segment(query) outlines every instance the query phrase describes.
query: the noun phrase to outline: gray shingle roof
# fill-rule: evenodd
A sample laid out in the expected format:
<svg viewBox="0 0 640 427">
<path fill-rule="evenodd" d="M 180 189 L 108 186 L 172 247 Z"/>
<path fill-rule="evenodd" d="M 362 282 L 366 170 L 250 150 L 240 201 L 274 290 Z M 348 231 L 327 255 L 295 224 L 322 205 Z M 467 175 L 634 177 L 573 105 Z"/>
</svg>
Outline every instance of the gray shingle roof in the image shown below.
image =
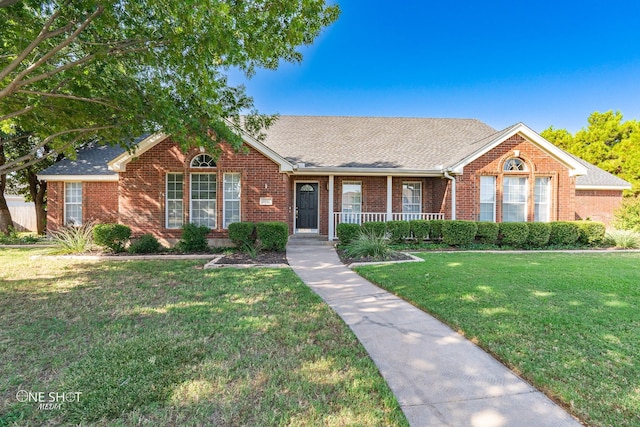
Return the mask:
<svg viewBox="0 0 640 427">
<path fill-rule="evenodd" d="M 475 119 L 394 118 L 374 117 L 289 116 L 281 116 L 266 132 L 267 136 L 263 143 L 293 163 L 303 163 L 307 166 L 324 167 L 369 167 L 414 169 L 427 170 L 438 169 L 461 158 L 478 148 L 473 143 L 495 134 L 496 130 Z"/>
<path fill-rule="evenodd" d="M 107 175 L 114 175 L 117 173 L 108 169 L 107 163 L 127 150 L 119 146 L 97 145 L 92 145 L 78 151 L 76 161 L 66 158 L 54 164 L 48 168 L 40 172 L 39 175 L 98 175 L 102 176 Z"/>
<path fill-rule="evenodd" d="M 576 186 L 603 187 L 624 187 L 631 188 L 630 183 L 576 156 L 570 155 L 573 157 L 580 163 L 587 168 L 587 174 L 576 177 Z"/>
</svg>

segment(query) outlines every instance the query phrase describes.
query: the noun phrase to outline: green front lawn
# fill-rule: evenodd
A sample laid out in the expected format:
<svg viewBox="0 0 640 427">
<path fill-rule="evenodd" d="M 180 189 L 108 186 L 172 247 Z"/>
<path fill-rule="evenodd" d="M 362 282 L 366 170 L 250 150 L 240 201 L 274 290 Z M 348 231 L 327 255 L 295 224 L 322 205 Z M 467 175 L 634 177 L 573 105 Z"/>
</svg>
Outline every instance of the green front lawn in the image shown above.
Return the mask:
<svg viewBox="0 0 640 427">
<path fill-rule="evenodd" d="M 481 346 L 592 426 L 640 426 L 640 254 L 607 253 L 600 254 L 522 253 L 425 253 L 420 255 L 427 262 L 363 267 L 357 269 L 358 273 L 437 317 Z"/>
<path fill-rule="evenodd" d="M 96 262 L 29 258 L 43 250 L 0 250 L 0 425 L 202 425 L 230 426 L 323 425 L 407 425 L 399 406 L 371 360 L 346 325 L 288 269 L 225 269 L 203 270 L 201 261 L 156 261 Z M 66 393 L 71 398 L 81 393 L 78 401 L 64 401 L 59 409 L 45 410 L 32 401 L 20 402 L 18 390 L 36 393 Z"/>
</svg>

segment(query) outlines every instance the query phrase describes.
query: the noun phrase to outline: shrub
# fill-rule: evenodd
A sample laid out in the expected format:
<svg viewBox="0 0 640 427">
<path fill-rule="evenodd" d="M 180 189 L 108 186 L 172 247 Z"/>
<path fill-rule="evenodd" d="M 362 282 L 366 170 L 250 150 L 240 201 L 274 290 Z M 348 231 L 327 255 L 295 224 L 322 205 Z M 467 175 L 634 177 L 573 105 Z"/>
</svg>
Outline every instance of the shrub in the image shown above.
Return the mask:
<svg viewBox="0 0 640 427">
<path fill-rule="evenodd" d="M 138 238 L 132 241 L 132 242 L 128 249 L 128 252 L 134 254 L 145 254 L 156 253 L 160 252 L 163 248 L 159 241 L 151 234 L 144 234 Z"/>
<path fill-rule="evenodd" d="M 336 230 L 337 236 L 341 244 L 347 244 L 356 239 L 360 235 L 361 231 L 361 226 L 356 223 L 338 223 Z"/>
<path fill-rule="evenodd" d="M 93 247 L 93 223 L 87 223 L 79 227 L 70 226 L 61 228 L 62 229 L 52 234 L 52 241 L 55 248 L 54 251 L 59 254 L 65 254 L 84 253 L 90 251 Z"/>
<path fill-rule="evenodd" d="M 615 213 L 615 219 L 613 225 L 618 229 L 640 231 L 640 198 L 636 197 L 637 198 L 628 198 L 624 200 L 620 208 Z"/>
<path fill-rule="evenodd" d="M 211 231 L 207 226 L 201 225 L 201 226 L 194 224 L 188 223 L 183 225 L 181 238 L 176 247 L 180 252 L 207 252 L 209 248 L 206 235 Z"/>
<path fill-rule="evenodd" d="M 362 232 L 366 234 L 373 233 L 379 236 L 386 236 L 386 223 L 379 221 L 372 221 L 368 222 L 362 224 Z"/>
<path fill-rule="evenodd" d="M 579 228 L 579 235 L 578 242 L 588 245 L 597 245 L 603 242 L 605 237 L 606 229 L 605 224 L 601 222 L 589 221 L 575 221 Z"/>
<path fill-rule="evenodd" d="M 93 229 L 93 237 L 96 244 L 109 249 L 115 253 L 123 252 L 125 247 L 131 235 L 131 229 L 125 225 L 119 224 L 97 224 Z"/>
<path fill-rule="evenodd" d="M 499 230 L 499 224 L 492 222 L 477 222 L 476 224 L 477 226 L 476 239 L 485 244 L 495 244 L 497 241 Z"/>
<path fill-rule="evenodd" d="M 505 245 L 519 247 L 524 245 L 527 241 L 529 230 L 527 223 L 523 222 L 504 222 L 499 225 L 500 244 Z"/>
<path fill-rule="evenodd" d="M 475 222 L 471 221 L 455 220 L 445 221 L 442 227 L 442 239 L 446 244 L 454 246 L 466 245 L 472 243 L 477 233 L 477 226 Z"/>
<path fill-rule="evenodd" d="M 407 221 L 387 221 L 386 224 L 386 229 L 392 242 L 398 243 L 402 243 L 406 239 L 410 237 L 410 223 Z"/>
<path fill-rule="evenodd" d="M 289 229 L 287 224 L 283 222 L 260 222 L 256 224 L 257 239 L 260 241 L 261 248 L 267 251 L 284 251 L 288 240 L 289 233 Z"/>
<path fill-rule="evenodd" d="M 229 239 L 237 246 L 241 248 L 249 247 L 254 245 L 256 240 L 256 225 L 252 222 L 235 222 L 228 225 Z"/>
<path fill-rule="evenodd" d="M 430 221 L 426 220 L 413 220 L 409 222 L 410 226 L 410 230 L 414 238 L 419 242 L 428 238 L 430 230 Z"/>
<path fill-rule="evenodd" d="M 377 231 L 369 230 L 363 230 L 357 238 L 349 243 L 345 248 L 345 252 L 348 256 L 356 258 L 371 257 L 375 259 L 384 260 L 388 259 L 391 253 L 392 252 L 388 241 L 384 235 L 380 235 Z"/>
<path fill-rule="evenodd" d="M 551 231 L 549 241 L 549 245 L 572 245 L 576 243 L 580 235 L 580 231 L 578 226 L 575 222 L 561 221 L 551 222 Z"/>
<path fill-rule="evenodd" d="M 444 225 L 446 221 L 444 220 L 431 220 L 430 223 L 430 232 L 429 239 L 432 240 L 441 240 L 443 236 L 442 233 L 443 225 Z"/>
<path fill-rule="evenodd" d="M 625 249 L 636 249 L 640 248 L 640 233 L 636 232 L 632 230 L 613 230 L 606 233 L 604 243 L 615 246 L 616 248 Z"/>
<path fill-rule="evenodd" d="M 548 244 L 551 230 L 551 224 L 543 222 L 533 222 L 527 224 L 529 231 L 527 239 L 528 244 L 533 247 L 542 247 Z"/>
</svg>

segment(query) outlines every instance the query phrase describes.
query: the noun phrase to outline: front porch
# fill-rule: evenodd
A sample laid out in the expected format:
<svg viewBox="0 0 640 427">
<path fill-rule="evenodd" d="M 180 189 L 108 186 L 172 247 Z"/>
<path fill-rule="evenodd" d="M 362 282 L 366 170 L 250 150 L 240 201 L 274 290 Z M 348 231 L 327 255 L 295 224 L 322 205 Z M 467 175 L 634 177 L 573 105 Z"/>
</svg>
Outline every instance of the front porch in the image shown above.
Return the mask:
<svg viewBox="0 0 640 427">
<path fill-rule="evenodd" d="M 444 213 L 417 213 L 393 212 L 389 213 L 383 212 L 361 212 L 357 213 L 347 212 L 333 212 L 333 217 L 328 238 L 329 242 L 337 239 L 337 225 L 341 223 L 351 223 L 362 224 L 368 222 L 406 221 L 417 220 L 441 220 L 445 219 Z"/>
</svg>

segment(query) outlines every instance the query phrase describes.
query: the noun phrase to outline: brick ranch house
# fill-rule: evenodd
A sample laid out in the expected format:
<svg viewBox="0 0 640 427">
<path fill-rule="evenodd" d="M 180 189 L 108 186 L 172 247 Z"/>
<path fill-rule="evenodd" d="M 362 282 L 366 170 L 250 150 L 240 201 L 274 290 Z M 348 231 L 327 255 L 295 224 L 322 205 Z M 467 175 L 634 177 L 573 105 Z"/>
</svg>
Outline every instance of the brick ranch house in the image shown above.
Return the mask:
<svg viewBox="0 0 640 427">
<path fill-rule="evenodd" d="M 67 224 L 80 224 L 87 221 L 121 223 L 131 227 L 134 237 L 149 232 L 166 243 L 173 243 L 180 237 L 182 224 L 189 222 L 206 225 L 212 229 L 210 237 L 222 244 L 227 237 L 228 224 L 238 221 L 280 221 L 288 223 L 291 234 L 320 234 L 334 240 L 337 223 L 438 218 L 491 221 L 544 221 L 590 219 L 609 223 L 628 183 L 558 148 L 520 122 L 499 132 L 478 120 L 463 119 L 283 116 L 268 131 L 263 142 L 244 134 L 244 150 L 235 152 L 225 145 L 217 159 L 197 147 L 184 154 L 168 135 L 156 134 L 140 138 L 132 155 L 120 147 L 98 146 L 81 151 L 76 160 L 64 160 L 43 171 L 38 178 L 48 180 L 48 230 L 54 231 Z"/>
</svg>

